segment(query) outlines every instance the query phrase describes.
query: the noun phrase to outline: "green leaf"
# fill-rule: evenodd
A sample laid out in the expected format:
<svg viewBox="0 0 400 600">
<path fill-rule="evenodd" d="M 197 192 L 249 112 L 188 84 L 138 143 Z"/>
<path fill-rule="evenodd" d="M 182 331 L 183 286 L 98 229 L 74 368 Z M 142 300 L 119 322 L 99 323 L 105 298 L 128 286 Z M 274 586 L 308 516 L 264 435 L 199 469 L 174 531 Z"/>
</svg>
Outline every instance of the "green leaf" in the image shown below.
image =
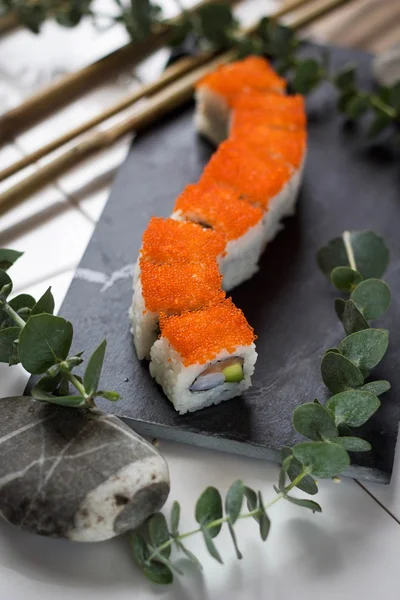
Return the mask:
<svg viewBox="0 0 400 600">
<path fill-rule="evenodd" d="M 197 19 L 199 23 L 201 33 L 209 42 L 218 47 L 225 47 L 229 42 L 229 35 L 237 29 L 238 23 L 233 14 L 232 9 L 229 5 L 221 2 L 212 2 L 214 3 L 203 5 L 197 14 Z"/>
<path fill-rule="evenodd" d="M 171 531 L 173 536 L 177 536 L 178 534 L 179 523 L 180 517 L 180 506 L 179 502 L 175 501 L 174 502 L 171 511 Z"/>
<path fill-rule="evenodd" d="M 361 274 L 357 272 L 348 267 L 343 266 L 334 268 L 331 274 L 330 278 L 333 285 L 339 290 L 345 292 L 351 292 L 362 280 Z"/>
<path fill-rule="evenodd" d="M 392 118 L 388 115 L 383 113 L 375 116 L 368 129 L 367 132 L 368 137 L 371 138 L 375 137 L 378 135 L 392 123 Z"/>
<path fill-rule="evenodd" d="M 31 310 L 35 303 L 35 299 L 31 296 L 27 294 L 21 294 L 8 301 L 8 303 L 11 307 L 22 319 L 26 321 L 29 317 Z M 3 328 L 5 325 L 10 327 L 14 325 L 14 321 L 0 308 L 0 321 L 3 321 Z"/>
<path fill-rule="evenodd" d="M 9 269 L 23 254 L 23 252 L 19 252 L 11 249 L 0 249 L 0 269 L 5 271 Z M 1 283 L 0 286 L 1 288 Z"/>
<path fill-rule="evenodd" d="M 356 84 L 356 66 L 353 64 L 348 64 L 336 72 L 334 80 L 335 85 L 341 90 L 346 90 L 355 88 Z"/>
<path fill-rule="evenodd" d="M 304 466 L 310 468 L 312 476 L 323 478 L 329 478 L 333 477 L 346 469 L 350 462 L 347 452 L 339 445 L 328 442 L 305 442 L 293 446 L 293 453 L 296 459 L 300 461 Z"/>
<path fill-rule="evenodd" d="M 303 471 L 303 466 L 293 455 L 291 448 L 287 447 L 283 447 L 281 451 L 281 458 L 285 457 L 292 456 L 287 473 L 291 482 L 293 482 Z M 318 488 L 313 478 L 309 475 L 305 475 L 301 480 L 296 486 L 299 489 L 310 495 L 314 495 L 318 492 Z"/>
<path fill-rule="evenodd" d="M 346 451 L 361 452 L 370 451 L 371 447 L 370 443 L 360 438 L 351 436 L 342 436 L 344 437 L 339 437 L 331 440 L 332 442 L 340 445 L 344 447 Z"/>
<path fill-rule="evenodd" d="M 72 324 L 61 317 L 45 314 L 31 316 L 20 334 L 20 341 L 19 352 L 22 365 L 29 372 L 33 374 L 41 374 L 45 372 L 54 364 L 67 358 L 68 353 L 72 342 L 73 332 Z"/>
<path fill-rule="evenodd" d="M 222 499 L 218 490 L 214 487 L 210 486 L 203 492 L 196 503 L 195 514 L 196 521 L 201 525 L 204 526 L 212 522 L 221 518 L 223 513 L 222 506 Z M 216 537 L 220 531 L 222 524 L 219 524 L 209 529 L 209 533 L 212 538 Z"/>
<path fill-rule="evenodd" d="M 390 390 L 391 389 L 391 385 L 388 381 L 384 380 L 380 380 L 376 381 L 373 381 L 365 384 L 361 387 L 359 389 L 363 391 L 368 391 L 372 393 L 377 396 L 379 396 L 384 393 Z"/>
<path fill-rule="evenodd" d="M 294 459 L 290 450 L 290 454 L 282 460 L 281 469 L 280 469 L 278 485 L 279 490 L 284 490 L 286 483 L 286 476 L 290 463 Z M 283 453 L 284 453 L 282 448 L 281 453 L 281 457 Z"/>
<path fill-rule="evenodd" d="M 11 327 L 4 329 L 0 330 L 0 362 L 10 364 L 10 358 L 13 354 L 14 346 L 14 341 L 18 339 L 21 331 L 19 327 Z"/>
<path fill-rule="evenodd" d="M 365 423 L 376 411 L 380 405 L 380 401 L 375 395 L 367 391 L 354 390 L 350 391 L 342 392 L 331 397 L 326 404 L 327 409 L 334 415 L 336 424 L 343 423 L 351 427 L 358 427 Z"/>
<path fill-rule="evenodd" d="M 36 385 L 34 389 L 43 391 L 49 393 L 53 393 L 58 388 L 61 383 L 62 377 L 62 373 L 58 373 L 53 377 L 46 375 L 39 380 Z"/>
<path fill-rule="evenodd" d="M 149 564 L 145 564 L 142 568 L 143 572 L 147 579 L 154 583 L 159 584 L 171 584 L 173 581 L 173 575 L 172 571 L 169 566 L 158 561 L 153 561 Z"/>
<path fill-rule="evenodd" d="M 359 368 L 355 365 L 347 358 L 341 354 L 332 352 L 328 352 L 324 356 L 321 362 L 321 373 L 324 383 L 332 393 L 336 393 L 350 389 L 357 388 L 364 384 L 364 378 Z"/>
<path fill-rule="evenodd" d="M 324 407 L 314 403 L 306 403 L 296 408 L 293 414 L 293 423 L 296 430 L 303 435 L 313 440 L 319 440 L 326 438 L 336 437 L 338 433 L 335 423 L 330 414 Z"/>
<path fill-rule="evenodd" d="M 400 110 L 400 81 L 398 81 L 390 88 L 389 95 L 390 93 L 388 104 L 390 104 L 398 113 Z"/>
<path fill-rule="evenodd" d="M 158 549 L 161 545 L 170 540 L 170 536 L 165 516 L 159 512 L 152 515 L 147 524 L 148 528 L 149 539 L 154 548 Z M 169 546 L 159 551 L 162 556 L 169 557 L 171 553 L 171 546 Z"/>
<path fill-rule="evenodd" d="M 340 266 L 350 266 L 348 251 L 350 251 L 354 258 L 356 270 L 360 273 L 363 279 L 376 278 L 381 278 L 387 267 L 389 259 L 389 252 L 382 238 L 371 231 L 346 232 L 340 237 L 333 239 L 325 246 L 318 251 L 317 256 L 317 261 L 319 266 L 323 273 L 329 277 L 333 269 Z"/>
<path fill-rule="evenodd" d="M 271 523 L 269 518 L 266 512 L 264 507 L 264 503 L 261 492 L 259 490 L 258 495 L 258 506 L 260 510 L 260 517 L 259 521 L 260 535 L 263 542 L 267 539 L 270 529 Z"/>
<path fill-rule="evenodd" d="M 88 362 L 83 379 L 84 383 L 84 387 L 87 394 L 92 395 L 96 392 L 101 374 L 105 356 L 107 341 L 103 340 L 93 353 Z"/>
<path fill-rule="evenodd" d="M 250 512 L 254 511 L 257 507 L 257 495 L 255 491 L 247 486 L 245 486 L 244 491 L 247 501 L 247 507 Z M 252 517 L 258 522 L 259 522 L 259 518 L 258 514 L 257 514 Z"/>
<path fill-rule="evenodd" d="M 216 537 L 211 535 L 211 531 L 203 525 L 201 527 L 205 542 L 207 548 L 211 556 L 216 559 L 216 560 L 222 564 L 223 564 L 222 558 L 221 557 L 212 539 L 212 537 Z"/>
<path fill-rule="evenodd" d="M 191 560 L 201 571 L 203 568 L 200 562 L 197 558 L 190 550 L 186 548 L 180 540 L 177 540 L 176 543 L 178 547 L 187 557 L 190 561 Z"/>
<path fill-rule="evenodd" d="M 6 299 L 11 292 L 12 290 L 12 281 L 8 275 L 4 270 L 0 270 L 0 296 L 4 299 Z M 2 287 L 7 286 L 7 292 L 4 291 Z"/>
<path fill-rule="evenodd" d="M 391 293 L 387 284 L 380 279 L 367 279 L 359 284 L 353 291 L 351 295 L 351 298 L 367 320 L 377 319 L 384 314 L 389 307 L 391 300 Z"/>
<path fill-rule="evenodd" d="M 121 398 L 120 394 L 114 391 L 97 391 L 95 394 L 96 397 L 103 397 L 108 400 L 112 402 L 115 402 L 121 399 Z"/>
<path fill-rule="evenodd" d="M 344 111 L 347 116 L 351 119 L 356 119 L 360 117 L 365 114 L 368 109 L 370 105 L 369 98 L 368 96 L 361 93 L 358 93 L 349 99 L 347 103 Z"/>
<path fill-rule="evenodd" d="M 31 316 L 45 313 L 49 314 L 53 314 L 55 305 L 54 298 L 51 292 L 51 286 L 47 290 L 37 302 L 32 309 Z"/>
<path fill-rule="evenodd" d="M 296 92 L 302 94 L 307 94 L 319 84 L 322 78 L 321 68 L 318 62 L 313 59 L 306 59 L 303 61 L 299 62 L 297 66 L 293 83 L 293 86 Z"/>
<path fill-rule="evenodd" d="M 388 347 L 389 342 L 387 333 L 380 329 L 366 329 L 347 336 L 339 345 L 339 351 L 357 366 L 361 369 L 371 370 L 381 361 Z"/>
<path fill-rule="evenodd" d="M 320 505 L 314 501 L 307 499 L 302 499 L 286 495 L 285 498 L 287 500 L 295 505 L 310 509 L 313 513 L 318 512 L 322 512 L 322 509 Z"/>
<path fill-rule="evenodd" d="M 346 114 L 347 108 L 350 103 L 356 96 L 357 98 L 357 92 L 355 89 L 351 88 L 349 89 L 344 91 L 340 93 L 338 100 L 337 107 L 339 111 Z"/>
<path fill-rule="evenodd" d="M 240 513 L 242 507 L 244 494 L 244 483 L 240 480 L 236 480 L 230 487 L 227 493 L 225 501 L 225 510 L 230 519 L 230 521 L 233 525 L 235 523 Z"/>
<path fill-rule="evenodd" d="M 335 300 L 335 309 L 339 318 L 342 322 L 347 335 L 369 328 L 369 324 L 358 308 L 353 300 L 344 300 L 339 298 Z"/>
<path fill-rule="evenodd" d="M 87 406 L 87 402 L 85 397 L 80 395 L 71 395 L 55 396 L 43 390 L 36 386 L 32 390 L 31 394 L 33 398 L 39 401 L 46 402 L 62 406 L 66 406 L 74 408 L 81 408 Z"/>
<path fill-rule="evenodd" d="M 243 558 L 243 556 L 240 551 L 238 546 L 237 541 L 236 535 L 233 527 L 231 523 L 231 522 L 228 521 L 228 526 L 229 530 L 234 546 L 237 557 L 239 560 Z"/>
<path fill-rule="evenodd" d="M 135 562 L 142 568 L 150 555 L 148 547 L 144 539 L 140 534 L 136 533 L 132 533 L 129 538 L 130 540 L 130 544 Z"/>
</svg>

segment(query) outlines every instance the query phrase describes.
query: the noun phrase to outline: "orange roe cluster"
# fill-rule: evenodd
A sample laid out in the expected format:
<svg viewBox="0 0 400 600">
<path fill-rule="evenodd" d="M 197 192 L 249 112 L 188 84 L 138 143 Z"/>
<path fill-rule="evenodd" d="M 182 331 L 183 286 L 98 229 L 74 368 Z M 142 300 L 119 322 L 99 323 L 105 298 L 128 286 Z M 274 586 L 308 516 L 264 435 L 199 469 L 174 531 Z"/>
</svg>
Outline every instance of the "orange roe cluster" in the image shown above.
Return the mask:
<svg viewBox="0 0 400 600">
<path fill-rule="evenodd" d="M 213 183 L 200 183 L 187 186 L 177 200 L 174 209 L 182 214 L 186 218 L 206 224 L 217 230 L 222 231 L 226 236 L 228 241 L 237 239 L 244 235 L 247 231 L 262 220 L 263 212 L 258 208 L 249 204 L 240 198 L 240 194 L 236 191 Z"/>
<path fill-rule="evenodd" d="M 268 155 L 260 158 L 252 148 L 236 139 L 229 139 L 220 145 L 204 170 L 202 181 L 222 184 L 233 188 L 240 192 L 241 196 L 248 201 L 256 204 L 261 208 L 266 210 L 271 199 L 279 193 L 289 181 L 292 175 L 291 167 L 281 158 Z"/>
<path fill-rule="evenodd" d="M 216 259 L 225 254 L 226 237 L 220 232 L 204 228 L 197 224 L 186 222 L 180 222 L 169 218 L 165 219 L 153 217 L 144 233 L 141 254 L 141 260 L 148 260 L 161 263 L 177 260 L 182 261 L 200 261 Z"/>
<path fill-rule="evenodd" d="M 260 57 L 251 56 L 243 60 L 237 61 L 233 63 L 222 65 L 213 72 L 204 76 L 196 85 L 196 90 L 205 87 L 222 96 L 230 107 L 237 95 L 245 90 L 253 89 L 263 91 L 272 91 L 278 93 L 284 93 L 286 89 L 286 81 L 277 74 L 272 68 L 268 61 Z"/>
<path fill-rule="evenodd" d="M 147 261 L 141 261 L 141 276 L 142 292 L 145 303 L 146 310 L 159 313 L 174 314 L 190 310 L 196 310 L 225 299 L 225 293 L 221 290 L 222 280 L 216 261 L 200 262 L 177 262 L 158 264 Z"/>
<path fill-rule="evenodd" d="M 306 139 L 307 135 L 305 129 L 288 130 L 284 129 L 276 129 L 261 125 L 257 125 L 253 127 L 235 128 L 231 135 L 231 139 L 238 139 L 240 143 L 248 145 L 251 150 L 261 158 L 266 155 L 270 155 L 282 158 L 295 168 L 298 168 L 302 162 L 306 152 Z"/>
<path fill-rule="evenodd" d="M 304 99 L 301 95 L 285 96 L 277 94 L 262 93 L 252 90 L 239 94 L 235 99 L 233 105 L 232 127 L 245 120 L 254 123 L 262 123 L 269 126 L 291 128 L 306 127 L 306 115 L 304 103 Z"/>
<path fill-rule="evenodd" d="M 160 318 L 160 325 L 162 334 L 181 357 L 184 365 L 188 366 L 196 363 L 203 364 L 215 359 L 222 349 L 226 350 L 229 354 L 233 354 L 239 346 L 248 346 L 256 339 L 253 328 L 249 325 L 242 311 L 235 306 L 230 298 L 222 302 L 205 309 L 193 312 L 186 312 L 178 316 L 172 316 L 168 317 L 163 314 Z"/>
</svg>

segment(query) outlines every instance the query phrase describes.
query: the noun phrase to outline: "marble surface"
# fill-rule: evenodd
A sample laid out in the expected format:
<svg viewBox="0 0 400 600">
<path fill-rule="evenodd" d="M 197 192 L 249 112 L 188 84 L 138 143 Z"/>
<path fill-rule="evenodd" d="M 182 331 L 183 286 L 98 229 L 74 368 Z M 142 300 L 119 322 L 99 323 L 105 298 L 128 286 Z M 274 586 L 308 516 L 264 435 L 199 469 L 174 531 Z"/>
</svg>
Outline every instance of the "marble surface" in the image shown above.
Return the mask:
<svg viewBox="0 0 400 600">
<path fill-rule="evenodd" d="M 272 530 L 268 542 L 263 545 L 256 534 L 254 522 L 240 522 L 239 539 L 244 558 L 240 563 L 236 559 L 229 539 L 223 535 L 217 542 L 225 561 L 224 567 L 209 558 L 200 540 L 196 549 L 206 568 L 202 574 L 189 569 L 186 576 L 165 591 L 144 580 L 132 561 L 126 540 L 120 539 L 93 545 L 80 545 L 41 538 L 16 530 L 6 523 L 0 522 L 0 598 L 39 600 L 106 600 L 149 599 L 155 597 L 194 600 L 228 598 L 235 600 L 259 599 L 278 600 L 332 598 L 373 600 L 378 597 L 394 600 L 398 599 L 398 557 L 400 553 L 400 460 L 397 452 L 393 478 L 389 486 L 369 484 L 361 486 L 356 481 L 344 480 L 339 484 L 322 482 L 318 500 L 324 509 L 322 515 L 313 515 L 286 503 L 278 503 L 271 512 Z M 25 250 L 26 254 L 14 268 L 15 290 L 38 294 L 51 285 L 59 306 L 104 205 L 116 167 L 128 148 L 128 137 L 120 145 L 89 161 L 0 218 L 0 244 Z M 75 69 L 114 49 L 126 40 L 124 32 L 116 27 L 100 33 L 84 22 L 76 31 L 62 30 L 48 23 L 40 39 L 22 30 L 0 38 L 0 112 L 14 106 L 30 93 L 58 74 Z M 263 490 L 265 498 L 272 497 L 272 486 L 277 480 L 277 468 L 265 462 L 236 457 L 163 441 L 159 447 L 169 463 L 172 488 L 166 512 L 175 498 L 182 502 L 182 531 L 194 528 L 193 512 L 196 499 L 206 486 L 214 484 L 224 492 L 235 479 L 241 478 L 250 485 Z M 164 65 L 158 56 L 141 68 L 90 96 L 69 110 L 68 119 L 84 119 L 98 107 L 112 102 L 141 77 L 153 78 Z M 3 167 L 63 131 L 67 112 L 63 118 L 56 115 L 48 122 L 22 135 L 10 145 L 0 149 L 0 163 Z M 22 393 L 28 376 L 19 368 L 0 365 L 1 393 L 3 397 Z M 249 21 L 260 10 L 271 10 L 278 5 L 278 1 L 252 0 L 240 9 Z M 171 14 L 177 9 L 174 0 L 163 0 Z M 98 0 L 99 4 L 112 4 L 111 0 Z M 193 538 L 188 545 L 193 549 L 196 542 Z M 335 18 L 335 31 L 341 30 Z"/>
</svg>

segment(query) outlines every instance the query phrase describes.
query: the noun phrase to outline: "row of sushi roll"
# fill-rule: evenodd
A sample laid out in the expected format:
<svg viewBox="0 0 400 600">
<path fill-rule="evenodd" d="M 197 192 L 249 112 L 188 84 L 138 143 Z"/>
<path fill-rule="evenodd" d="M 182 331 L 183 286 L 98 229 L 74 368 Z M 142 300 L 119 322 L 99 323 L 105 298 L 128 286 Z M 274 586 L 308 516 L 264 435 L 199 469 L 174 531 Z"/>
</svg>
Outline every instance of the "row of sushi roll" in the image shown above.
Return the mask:
<svg viewBox="0 0 400 600">
<path fill-rule="evenodd" d="M 258 261 L 267 244 L 280 231 L 282 218 L 293 213 L 304 166 L 306 150 L 306 120 L 303 96 L 286 94 L 286 82 L 273 70 L 268 61 L 260 57 L 251 57 L 221 67 L 205 77 L 197 84 L 195 123 L 198 131 L 218 147 L 197 183 L 188 185 L 177 199 L 170 219 L 152 218 L 145 233 L 134 277 L 134 295 L 130 313 L 135 346 L 139 359 L 149 359 L 151 373 L 179 413 L 194 411 L 239 395 L 250 386 L 257 357 L 254 332 L 241 310 L 236 307 L 226 293 L 252 276 L 258 269 Z"/>
</svg>

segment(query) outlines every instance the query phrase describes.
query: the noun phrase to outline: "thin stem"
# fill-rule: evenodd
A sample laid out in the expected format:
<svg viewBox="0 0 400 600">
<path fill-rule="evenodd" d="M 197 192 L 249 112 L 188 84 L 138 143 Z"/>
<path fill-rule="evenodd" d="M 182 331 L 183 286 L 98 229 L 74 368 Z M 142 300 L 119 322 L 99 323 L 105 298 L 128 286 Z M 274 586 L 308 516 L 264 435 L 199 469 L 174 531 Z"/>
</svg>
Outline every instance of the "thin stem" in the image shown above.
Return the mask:
<svg viewBox="0 0 400 600">
<path fill-rule="evenodd" d="M 80 394 L 86 398 L 87 398 L 87 395 L 84 387 L 78 379 L 71 372 L 67 374 L 67 376 L 69 380 L 80 393 Z"/>
<path fill-rule="evenodd" d="M 7 302 L 0 302 L 2 305 L 4 312 L 14 321 L 16 325 L 22 329 L 25 325 L 26 324 L 24 320 L 17 314 Z"/>
<path fill-rule="evenodd" d="M 357 268 L 353 251 L 351 244 L 351 235 L 349 231 L 345 231 L 342 236 L 350 266 L 355 272 Z"/>
<path fill-rule="evenodd" d="M 382 101 L 378 96 L 372 95 L 370 97 L 370 104 L 381 110 L 386 113 L 388 117 L 395 119 L 396 119 L 397 115 L 397 111 L 391 106 Z"/>
</svg>

